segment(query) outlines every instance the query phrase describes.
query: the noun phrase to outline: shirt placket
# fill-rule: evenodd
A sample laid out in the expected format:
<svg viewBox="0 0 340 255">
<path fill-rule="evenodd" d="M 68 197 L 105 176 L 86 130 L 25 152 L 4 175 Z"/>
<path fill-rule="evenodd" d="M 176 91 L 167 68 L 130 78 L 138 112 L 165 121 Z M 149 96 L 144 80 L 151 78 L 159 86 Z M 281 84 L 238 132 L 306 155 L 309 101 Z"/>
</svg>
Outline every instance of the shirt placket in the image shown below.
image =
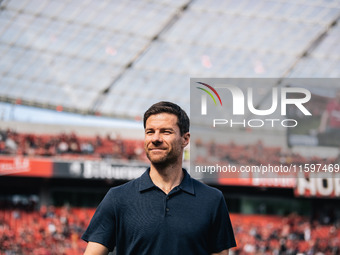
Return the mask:
<svg viewBox="0 0 340 255">
<path fill-rule="evenodd" d="M 176 186 L 171 192 L 165 195 L 164 200 L 164 213 L 165 217 L 167 216 L 171 216 L 172 209 L 170 205 L 169 204 L 170 200 L 173 199 L 174 199 L 174 194 L 178 192 L 179 190 L 178 186 L 177 188 Z"/>
</svg>

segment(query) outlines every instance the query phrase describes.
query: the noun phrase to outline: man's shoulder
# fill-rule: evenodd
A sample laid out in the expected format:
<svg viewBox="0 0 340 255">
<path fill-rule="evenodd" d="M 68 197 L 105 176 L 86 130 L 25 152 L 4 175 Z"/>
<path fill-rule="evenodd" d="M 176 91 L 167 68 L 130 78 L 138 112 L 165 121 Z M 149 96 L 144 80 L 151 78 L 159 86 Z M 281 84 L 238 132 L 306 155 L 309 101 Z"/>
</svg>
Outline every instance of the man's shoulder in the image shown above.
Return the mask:
<svg viewBox="0 0 340 255">
<path fill-rule="evenodd" d="M 127 182 L 123 184 L 113 187 L 110 188 L 108 192 L 108 193 L 112 195 L 127 196 L 131 196 L 131 193 L 133 193 L 133 191 L 138 189 L 138 182 L 140 178 L 141 177 L 134 179 Z"/>
<path fill-rule="evenodd" d="M 192 179 L 195 190 L 195 194 L 196 193 L 199 195 L 210 196 L 208 197 L 214 198 L 212 197 L 218 198 L 223 197 L 223 196 L 222 192 L 218 189 L 214 187 L 208 185 L 196 179 L 192 178 L 190 179 Z"/>
</svg>

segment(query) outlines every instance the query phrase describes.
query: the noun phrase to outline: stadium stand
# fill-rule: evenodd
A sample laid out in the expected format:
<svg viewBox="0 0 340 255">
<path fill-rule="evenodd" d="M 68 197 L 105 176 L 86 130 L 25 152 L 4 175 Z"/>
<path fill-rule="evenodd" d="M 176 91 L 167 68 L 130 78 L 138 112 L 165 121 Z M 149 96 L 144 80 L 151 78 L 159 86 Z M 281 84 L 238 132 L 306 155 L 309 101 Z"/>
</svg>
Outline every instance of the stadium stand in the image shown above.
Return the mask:
<svg viewBox="0 0 340 255">
<path fill-rule="evenodd" d="M 79 239 L 94 212 L 95 208 L 58 207 L 52 206 L 38 206 L 36 199 L 30 198 L 27 202 L 14 199 L 6 199 L 2 196 L 0 207 L 0 246 L 3 252 L 12 252 L 16 254 L 29 254 L 34 250 L 34 254 L 82 254 L 86 244 Z M 316 254 L 320 252 L 324 254 L 337 254 L 339 250 L 340 230 L 338 224 L 332 224 L 337 221 L 333 219 L 331 223 L 324 220 L 293 214 L 287 216 L 263 215 L 246 215 L 233 213 L 232 219 L 237 240 L 242 240 L 232 254 Z M 48 157 L 56 159 L 89 159 L 108 158 L 130 162 L 134 160 L 147 161 L 141 152 L 142 141 L 98 136 L 90 137 L 80 137 L 74 133 L 54 135 L 21 133 L 9 130 L 1 130 L 1 154 L 9 156 Z M 318 157 L 306 158 L 301 155 L 293 154 L 288 155 L 279 147 L 267 147 L 259 140 L 256 144 L 240 145 L 233 142 L 229 144 L 207 143 L 197 142 L 199 146 L 205 150 L 204 155 L 209 155 L 201 159 L 204 163 L 208 163 L 206 159 L 225 161 L 236 165 L 249 164 L 305 163 L 320 162 L 324 160 Z M 329 163 L 335 162 L 336 158 L 328 159 Z"/>
<path fill-rule="evenodd" d="M 105 1 L 99 4 L 94 1 L 78 2 L 30 1 L 5 0 L 0 3 L 2 17 L 0 21 L 1 82 L 0 95 L 2 101 L 33 105 L 47 108 L 68 110 L 76 112 L 133 118 L 140 115 L 147 104 L 164 99 L 175 100 L 189 111 L 189 77 L 340 77 L 338 42 L 339 37 L 339 14 L 338 1 L 317 0 L 313 1 L 275 1 L 263 0 L 254 2 L 247 0 L 240 1 L 232 0 L 223 2 L 202 0 L 192 1 L 183 0 L 159 2 L 155 1 L 123 2 L 116 3 Z M 225 24 L 220 27 L 213 24 Z"/>
<path fill-rule="evenodd" d="M 288 149 L 277 146 L 265 146 L 261 140 L 253 144 L 241 145 L 232 141 L 228 144 L 223 144 L 212 141 L 208 143 L 205 143 L 200 140 L 197 140 L 195 145 L 200 151 L 197 155 L 196 160 L 201 163 L 208 164 L 212 164 L 219 162 L 229 163 L 235 165 L 254 165 L 281 164 L 285 165 L 296 164 L 296 165 L 317 163 L 322 164 L 333 164 L 339 162 L 339 157 L 328 157 L 326 158 L 315 155 L 307 157 Z"/>
<path fill-rule="evenodd" d="M 154 102 L 162 100 L 175 101 L 190 113 L 189 79 L 193 77 L 280 78 L 340 78 L 340 72 L 340 2 L 325 0 L 194 0 L 84 1 L 0 0 L 0 101 L 9 104 L 12 109 L 19 105 L 23 105 L 77 113 L 139 120 L 144 110 Z M 30 176 L 18 177 L 0 175 L 0 254 L 82 254 L 86 244 L 79 239 L 94 211 L 94 206 L 109 187 L 122 183 L 128 179 L 101 179 L 96 174 L 86 181 L 67 174 L 61 176 Z M 339 206 L 339 195 L 334 187 L 333 196 L 308 198 L 307 204 L 311 207 L 302 208 L 303 215 L 298 215 L 291 210 L 289 215 L 270 215 L 244 214 L 239 205 L 244 196 L 254 200 L 253 193 L 264 203 L 270 196 L 281 203 L 283 197 L 293 204 L 293 198 L 304 206 L 306 201 L 295 197 L 292 190 L 268 187 L 239 187 L 217 186 L 230 196 L 232 218 L 238 246 L 231 254 L 329 254 L 336 255 L 340 253 Z M 57 170 L 63 172 L 66 159 L 77 175 L 86 160 L 113 160 L 129 167 L 136 161 L 147 162 L 142 149 L 143 143 L 138 139 L 106 135 L 85 135 L 74 132 L 35 133 L 0 128 L 0 158 L 5 158 L 1 170 L 17 166 L 8 162 L 20 158 L 47 158 L 54 163 L 62 159 Z M 265 145 L 260 142 L 246 145 L 233 142 L 217 144 L 200 143 L 205 157 L 198 158 L 201 162 L 208 163 L 206 155 L 210 156 L 210 161 L 218 160 L 234 164 L 291 163 L 339 163 L 339 156 L 306 156 L 276 145 Z M 315 218 L 312 214 L 325 211 L 335 205 L 335 216 L 321 215 Z M 0 108 L 0 120 L 16 121 L 14 111 L 5 116 Z M 15 199 L 18 194 L 32 199 L 22 204 Z M 265 96 L 278 83 L 272 83 L 262 92 Z M 89 166 L 90 170 L 103 170 L 94 164 Z M 88 200 L 80 207 L 84 197 Z"/>
<path fill-rule="evenodd" d="M 55 208 L 51 206 L 47 207 L 42 206 L 39 210 L 28 210 L 28 208 L 23 208 L 1 209 L 0 214 L 0 252 L 3 254 L 37 254 L 41 255 L 50 254 L 61 254 L 65 255 L 78 254 L 83 254 L 85 247 L 85 243 L 79 240 L 89 221 L 94 212 L 94 209 L 85 209 L 69 208 L 65 207 L 61 208 Z"/>
<path fill-rule="evenodd" d="M 33 210 L 26 208 L 0 209 L 0 251 L 6 254 L 36 254 L 40 255 L 51 254 L 66 255 L 71 254 L 75 255 L 83 253 L 85 245 L 79 238 L 87 226 L 93 214 L 95 209 L 73 208 L 64 207 L 58 208 L 51 206 L 47 207 L 41 207 L 40 210 Z M 249 215 L 231 214 L 231 219 L 233 223 L 236 239 L 240 240 L 237 248 L 232 249 L 232 254 L 244 255 L 251 254 L 339 254 L 340 230 L 338 226 L 326 225 L 322 225 L 316 221 L 311 221 L 304 217 L 292 214 L 285 217 L 256 215 Z"/>
<path fill-rule="evenodd" d="M 326 254 L 337 254 L 339 251 L 339 229 L 331 225 L 323 226 L 316 222 L 310 222 L 308 219 L 294 214 L 284 217 L 255 215 L 251 216 L 245 215 L 231 215 L 235 228 L 237 238 L 244 241 L 236 249 L 235 254 L 315 254 L 319 253 Z"/>
<path fill-rule="evenodd" d="M 63 133 L 57 135 L 21 133 L 8 129 L 6 130 L 0 130 L 0 154 L 9 155 L 25 156 L 34 157 L 44 156 L 70 158 L 90 158 L 94 159 L 107 158 L 125 160 L 135 160 L 146 161 L 146 158 L 143 152 L 143 141 L 139 140 L 123 139 L 118 136 L 113 138 L 108 135 L 104 137 L 99 136 L 87 137 L 79 136 L 74 133 L 67 134 Z"/>
<path fill-rule="evenodd" d="M 54 135 L 42 134 L 21 133 L 8 129 L 6 130 L 0 130 L 0 154 L 4 155 L 37 157 L 41 156 L 78 159 L 76 158 L 98 159 L 102 158 L 123 160 L 128 161 L 135 160 L 144 162 L 148 162 L 143 149 L 144 145 L 143 140 L 123 139 L 119 136 L 113 138 L 108 135 L 104 137 L 98 136 L 80 136 L 73 132 L 69 134 L 63 133 Z M 257 165 L 264 164 L 310 164 L 314 163 L 323 164 L 333 164 L 339 161 L 338 157 L 325 158 L 316 156 L 307 157 L 278 146 L 265 146 L 261 140 L 253 144 L 241 145 L 232 141 L 228 144 L 223 144 L 212 141 L 208 143 L 204 143 L 199 140 L 195 142 L 195 147 L 201 150 L 196 160 L 206 164 L 220 162 L 228 162 L 237 165 L 246 165 L 253 164 Z"/>
</svg>

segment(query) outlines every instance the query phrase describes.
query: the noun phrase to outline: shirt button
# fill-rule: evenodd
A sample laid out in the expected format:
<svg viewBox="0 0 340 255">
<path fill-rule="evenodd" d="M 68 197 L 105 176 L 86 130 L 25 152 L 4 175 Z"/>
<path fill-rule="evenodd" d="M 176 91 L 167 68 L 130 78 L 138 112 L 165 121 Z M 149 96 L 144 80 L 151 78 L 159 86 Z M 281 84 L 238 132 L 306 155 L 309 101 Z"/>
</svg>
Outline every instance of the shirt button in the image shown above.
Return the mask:
<svg viewBox="0 0 340 255">
<path fill-rule="evenodd" d="M 169 200 L 169 197 L 167 195 L 166 199 Z"/>
<path fill-rule="evenodd" d="M 166 208 L 166 211 L 169 212 L 169 208 Z"/>
</svg>

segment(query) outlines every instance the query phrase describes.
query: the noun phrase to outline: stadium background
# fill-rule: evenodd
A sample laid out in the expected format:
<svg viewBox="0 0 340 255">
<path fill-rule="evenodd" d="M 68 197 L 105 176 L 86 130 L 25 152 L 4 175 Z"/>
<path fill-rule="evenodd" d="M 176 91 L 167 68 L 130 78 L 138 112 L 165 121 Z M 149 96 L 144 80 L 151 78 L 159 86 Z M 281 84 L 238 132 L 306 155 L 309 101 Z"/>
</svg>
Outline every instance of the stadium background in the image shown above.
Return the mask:
<svg viewBox="0 0 340 255">
<path fill-rule="evenodd" d="M 145 109 L 155 102 L 162 100 L 174 101 L 190 112 L 190 77 L 281 78 L 340 78 L 340 2 L 324 0 L 267 0 L 188 1 L 184 0 L 166 1 L 108 1 L 1 0 L 0 5 L 0 119 L 1 127 L 0 154 L 0 254 L 82 254 L 86 244 L 79 239 L 100 200 L 109 188 L 138 176 L 147 164 L 142 148 L 143 130 L 140 120 Z M 296 194 L 296 188 L 290 183 L 265 182 L 244 184 L 244 178 L 223 183 L 216 179 L 208 183 L 221 189 L 225 195 L 231 215 L 238 244 L 233 254 L 283 254 L 310 253 L 339 254 L 340 231 L 339 184 L 335 182 L 327 196 L 307 190 L 302 194 Z M 335 148 L 287 148 L 286 132 L 279 130 L 253 133 L 248 131 L 233 132 L 230 144 L 220 144 L 223 152 L 237 164 L 247 164 L 259 153 L 269 161 L 276 157 L 282 160 L 294 160 L 297 154 L 299 162 L 314 162 L 324 157 L 333 162 L 339 162 L 339 150 Z"/>
</svg>

